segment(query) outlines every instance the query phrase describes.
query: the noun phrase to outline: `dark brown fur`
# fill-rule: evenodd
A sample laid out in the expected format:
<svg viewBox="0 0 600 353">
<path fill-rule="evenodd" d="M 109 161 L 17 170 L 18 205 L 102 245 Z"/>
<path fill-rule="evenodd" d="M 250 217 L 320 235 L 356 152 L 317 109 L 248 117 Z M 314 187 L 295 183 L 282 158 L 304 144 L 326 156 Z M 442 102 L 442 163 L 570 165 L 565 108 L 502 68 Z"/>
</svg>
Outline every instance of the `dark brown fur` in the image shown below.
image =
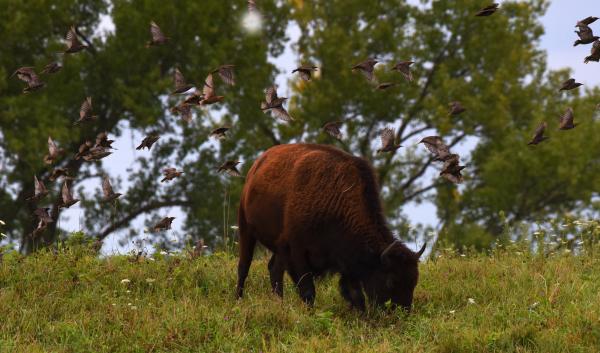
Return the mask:
<svg viewBox="0 0 600 353">
<path fill-rule="evenodd" d="M 389 300 L 410 310 L 414 288 L 418 279 L 418 253 L 413 252 L 400 242 L 396 241 L 387 226 L 383 214 L 374 172 L 366 161 L 329 146 L 310 144 L 292 144 L 272 147 L 259 158 L 248 172 L 239 207 L 238 220 L 240 232 L 240 257 L 239 261 L 237 295 L 242 296 L 255 245 L 257 240 L 275 254 L 269 263 L 272 287 L 277 294 L 282 295 L 283 271 L 287 270 L 297 287 L 299 293 L 305 302 L 312 304 L 315 297 L 313 278 L 327 272 L 341 273 L 340 288 L 343 296 L 355 307 L 365 309 L 364 291 L 372 302 L 382 304 Z M 381 258 L 382 252 L 389 247 L 388 256 Z"/>
</svg>

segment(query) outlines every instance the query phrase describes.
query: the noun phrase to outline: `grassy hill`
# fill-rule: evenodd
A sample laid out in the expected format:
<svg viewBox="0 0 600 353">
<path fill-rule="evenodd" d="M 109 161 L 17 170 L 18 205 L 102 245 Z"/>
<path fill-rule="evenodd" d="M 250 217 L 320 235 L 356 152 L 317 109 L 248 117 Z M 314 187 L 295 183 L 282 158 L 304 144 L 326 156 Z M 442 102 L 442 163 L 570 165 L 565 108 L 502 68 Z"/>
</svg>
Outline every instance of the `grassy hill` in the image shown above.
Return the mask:
<svg viewBox="0 0 600 353">
<path fill-rule="evenodd" d="M 589 251 L 579 256 L 561 252 L 548 256 L 533 254 L 515 245 L 488 255 L 461 256 L 447 251 L 421 265 L 421 279 L 417 287 L 414 310 L 409 317 L 398 311 L 371 310 L 366 315 L 349 310 L 337 291 L 337 278 L 326 278 L 317 283 L 317 300 L 313 310 L 300 303 L 288 278 L 284 301 L 278 300 L 269 290 L 265 256 L 258 255 L 248 280 L 246 298 L 237 302 L 233 296 L 237 262 L 234 255 L 223 253 L 192 259 L 187 254 L 155 255 L 151 258 L 136 259 L 131 256 L 113 256 L 98 260 L 87 247 L 71 247 L 54 254 L 48 250 L 26 258 L 14 253 L 5 254 L 0 267 L 0 352 L 501 352 L 597 352 L 600 348 L 600 252 Z"/>
</svg>

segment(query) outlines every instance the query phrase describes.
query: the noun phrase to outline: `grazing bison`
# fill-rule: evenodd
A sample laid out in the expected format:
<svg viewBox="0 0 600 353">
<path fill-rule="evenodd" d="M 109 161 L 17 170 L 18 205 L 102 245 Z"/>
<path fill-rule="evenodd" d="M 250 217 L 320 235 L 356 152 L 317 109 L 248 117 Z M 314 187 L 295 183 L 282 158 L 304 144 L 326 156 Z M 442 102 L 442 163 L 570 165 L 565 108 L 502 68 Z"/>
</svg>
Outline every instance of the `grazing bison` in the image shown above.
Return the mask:
<svg viewBox="0 0 600 353">
<path fill-rule="evenodd" d="M 364 290 L 370 301 L 380 304 L 390 301 L 410 310 L 413 298 L 413 292 L 418 280 L 418 261 L 425 248 L 416 253 L 394 238 L 387 226 L 383 214 L 373 170 L 366 161 L 330 146 L 310 144 L 291 144 L 272 147 L 259 158 L 248 172 L 240 203 L 238 218 L 240 237 L 237 296 L 241 297 L 257 240 L 274 253 L 269 263 L 269 269 L 273 290 L 282 297 L 283 270 L 287 270 L 296 285 L 301 298 L 311 306 L 315 298 L 314 277 L 329 272 L 339 273 L 341 294 L 354 308 L 365 309 Z"/>
</svg>

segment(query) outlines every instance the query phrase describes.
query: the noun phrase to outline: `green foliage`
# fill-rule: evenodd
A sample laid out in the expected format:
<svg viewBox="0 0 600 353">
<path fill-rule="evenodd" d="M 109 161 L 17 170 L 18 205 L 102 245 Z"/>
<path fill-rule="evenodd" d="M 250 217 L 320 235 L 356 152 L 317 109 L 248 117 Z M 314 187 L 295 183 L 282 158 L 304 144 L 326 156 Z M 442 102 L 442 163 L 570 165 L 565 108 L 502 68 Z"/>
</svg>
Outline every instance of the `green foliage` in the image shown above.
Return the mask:
<svg viewBox="0 0 600 353">
<path fill-rule="evenodd" d="M 600 312 L 600 261 L 597 249 L 588 248 L 577 257 L 562 250 L 547 256 L 529 252 L 530 244 L 523 242 L 498 248 L 487 255 L 477 253 L 459 254 L 452 249 L 441 250 L 431 259 L 421 264 L 420 281 L 416 289 L 414 308 L 410 315 L 390 308 L 382 310 L 372 308 L 365 314 L 352 311 L 340 296 L 335 278 L 325 278 L 317 283 L 317 299 L 314 309 L 307 309 L 299 299 L 287 278 L 283 302 L 270 293 L 266 256 L 259 256 L 251 270 L 245 298 L 238 301 L 234 297 L 236 258 L 221 252 L 192 260 L 186 253 L 155 254 L 151 257 L 115 256 L 101 258 L 64 248 L 57 252 L 43 250 L 26 257 L 16 252 L 5 253 L 0 267 L 0 352 L 137 352 L 158 351 L 181 352 L 497 352 L 595 352 L 600 344 L 599 318 Z"/>
</svg>

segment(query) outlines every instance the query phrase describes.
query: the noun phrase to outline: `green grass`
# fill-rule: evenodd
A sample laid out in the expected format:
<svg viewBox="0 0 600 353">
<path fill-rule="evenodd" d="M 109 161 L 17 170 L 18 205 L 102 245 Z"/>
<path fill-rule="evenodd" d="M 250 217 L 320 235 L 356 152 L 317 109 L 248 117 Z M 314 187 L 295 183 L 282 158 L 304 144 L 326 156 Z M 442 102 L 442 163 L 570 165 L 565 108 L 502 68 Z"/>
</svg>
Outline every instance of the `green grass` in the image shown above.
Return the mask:
<svg viewBox="0 0 600 353">
<path fill-rule="evenodd" d="M 97 259 L 86 248 L 71 248 L 55 255 L 48 251 L 25 257 L 12 253 L 5 255 L 0 268 L 0 352 L 531 352 L 598 352 L 600 345 L 600 256 L 589 254 L 574 256 L 563 253 L 545 257 L 515 249 L 463 257 L 446 252 L 440 257 L 423 263 L 412 314 L 408 316 L 399 311 L 370 310 L 366 315 L 350 310 L 339 294 L 335 276 L 317 282 L 317 300 L 313 310 L 300 303 L 288 278 L 283 302 L 270 293 L 265 256 L 258 255 L 251 269 L 245 298 L 239 302 L 233 298 L 236 270 L 236 256 L 220 253 L 193 260 L 185 256 L 155 256 L 153 261 L 146 258 L 134 263 L 131 257 L 119 256 Z"/>
</svg>

